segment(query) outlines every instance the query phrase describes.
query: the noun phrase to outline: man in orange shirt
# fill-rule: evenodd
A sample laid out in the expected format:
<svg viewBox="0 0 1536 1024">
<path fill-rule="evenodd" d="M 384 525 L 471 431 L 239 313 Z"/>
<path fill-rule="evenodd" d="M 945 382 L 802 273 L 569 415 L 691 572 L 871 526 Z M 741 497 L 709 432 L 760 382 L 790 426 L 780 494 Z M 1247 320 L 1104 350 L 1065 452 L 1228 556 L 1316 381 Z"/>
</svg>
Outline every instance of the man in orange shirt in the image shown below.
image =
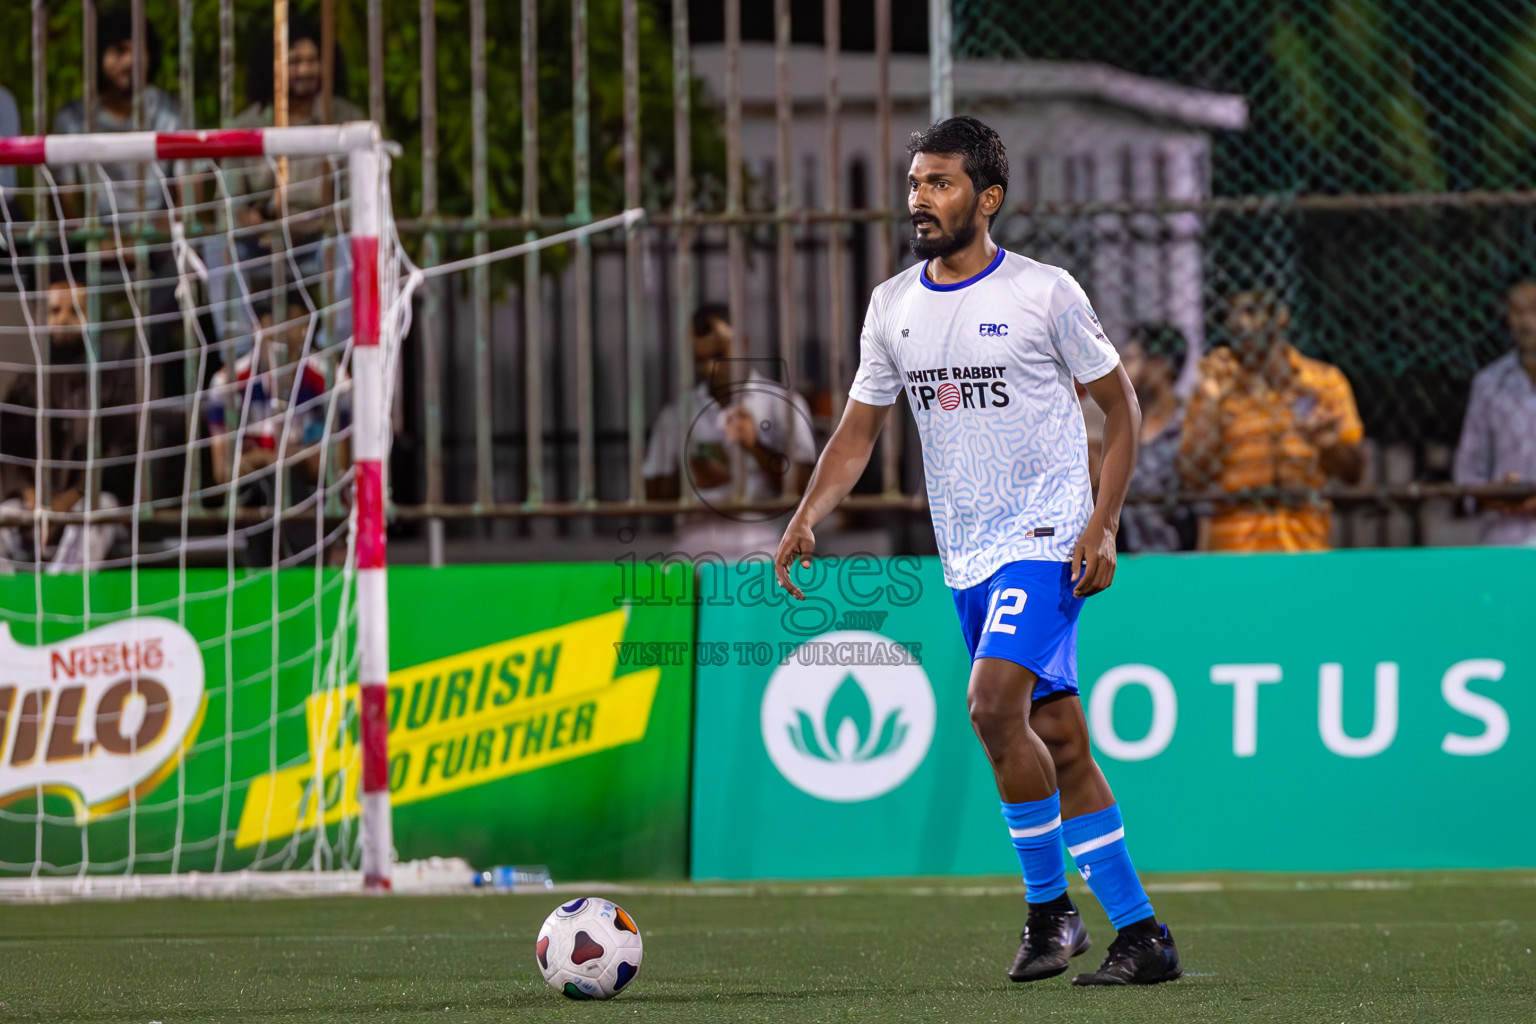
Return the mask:
<svg viewBox="0 0 1536 1024">
<path fill-rule="evenodd" d="M 1202 521 L 1200 549 L 1217 551 L 1302 551 L 1327 549 L 1330 529 L 1330 505 L 1319 492 L 1330 478 L 1353 484 L 1361 479 L 1363 429 L 1348 380 L 1335 366 L 1303 356 L 1286 340 L 1290 309 L 1268 291 L 1245 291 L 1232 297 L 1225 320 L 1232 347 L 1213 351 L 1202 360 L 1200 380 L 1187 412 L 1181 455 L 1184 482 L 1192 489 L 1220 488 L 1234 496 L 1216 505 L 1207 523 Z"/>
</svg>

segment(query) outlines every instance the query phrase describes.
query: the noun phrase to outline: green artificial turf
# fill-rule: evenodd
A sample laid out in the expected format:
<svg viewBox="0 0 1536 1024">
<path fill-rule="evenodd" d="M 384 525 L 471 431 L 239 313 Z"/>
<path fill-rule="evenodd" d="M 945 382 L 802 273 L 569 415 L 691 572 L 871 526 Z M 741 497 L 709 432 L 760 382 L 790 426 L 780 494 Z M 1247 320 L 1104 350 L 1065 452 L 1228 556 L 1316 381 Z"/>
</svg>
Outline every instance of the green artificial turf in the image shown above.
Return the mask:
<svg viewBox="0 0 1536 1024">
<path fill-rule="evenodd" d="M 1366 877 L 1247 876 L 1150 879 L 1154 902 L 1179 941 L 1187 976 L 1171 984 L 1142 989 L 1076 990 L 1062 977 L 1026 986 L 1004 980 L 1023 910 L 1016 883 L 1003 879 L 607 889 L 638 921 L 645 941 L 645 965 L 628 992 L 609 1003 L 570 1003 L 545 985 L 535 969 L 531 948 L 538 926 L 560 897 L 551 894 L 318 898 L 228 902 L 171 900 L 0 906 L 0 1021 L 92 1022 L 293 1021 L 750 1021 L 758 1024 L 848 1021 L 1211 1022 L 1536 1021 L 1536 879 L 1528 874 L 1465 873 Z M 1074 887 L 1097 946 L 1074 964 L 1094 967 L 1113 934 L 1098 907 Z"/>
</svg>

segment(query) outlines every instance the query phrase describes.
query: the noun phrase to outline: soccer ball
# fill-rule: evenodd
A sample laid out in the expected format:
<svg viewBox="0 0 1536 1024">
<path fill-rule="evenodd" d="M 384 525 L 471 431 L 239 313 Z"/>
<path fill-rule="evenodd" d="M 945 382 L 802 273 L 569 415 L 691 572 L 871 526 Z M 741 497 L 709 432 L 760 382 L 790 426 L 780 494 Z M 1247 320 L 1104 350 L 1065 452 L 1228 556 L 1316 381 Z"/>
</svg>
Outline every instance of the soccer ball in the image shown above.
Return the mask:
<svg viewBox="0 0 1536 1024">
<path fill-rule="evenodd" d="M 624 910 L 608 900 L 592 897 L 581 897 L 562 904 L 549 915 L 539 932 L 535 949 L 536 961 L 545 980 L 567 997 L 576 1000 L 604 1000 L 619 994 L 637 975 L 642 959 L 642 940 L 634 921 Z"/>
</svg>

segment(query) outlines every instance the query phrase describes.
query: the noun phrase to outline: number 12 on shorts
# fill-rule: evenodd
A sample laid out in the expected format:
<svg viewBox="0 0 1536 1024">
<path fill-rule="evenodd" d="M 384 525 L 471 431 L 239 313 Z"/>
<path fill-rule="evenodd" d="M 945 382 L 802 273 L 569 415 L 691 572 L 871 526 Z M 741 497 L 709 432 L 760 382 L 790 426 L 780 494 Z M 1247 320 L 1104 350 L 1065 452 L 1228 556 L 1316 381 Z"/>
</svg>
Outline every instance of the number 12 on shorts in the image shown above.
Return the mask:
<svg viewBox="0 0 1536 1024">
<path fill-rule="evenodd" d="M 993 594 L 989 607 L 984 630 L 1012 634 L 1016 634 L 1016 625 L 1002 621 L 1004 616 L 1016 616 L 1022 611 L 1028 595 L 1020 588 L 1006 588 Z"/>
</svg>

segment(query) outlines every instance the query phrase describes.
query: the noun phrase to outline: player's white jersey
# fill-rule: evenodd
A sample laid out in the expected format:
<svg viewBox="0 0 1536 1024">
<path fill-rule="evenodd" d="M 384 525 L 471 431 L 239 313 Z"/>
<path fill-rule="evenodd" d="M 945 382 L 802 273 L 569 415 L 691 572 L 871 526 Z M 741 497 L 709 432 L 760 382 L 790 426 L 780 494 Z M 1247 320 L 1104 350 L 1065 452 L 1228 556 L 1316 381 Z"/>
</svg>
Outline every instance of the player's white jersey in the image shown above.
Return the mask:
<svg viewBox="0 0 1536 1024">
<path fill-rule="evenodd" d="M 862 330 L 860 365 L 849 396 L 870 405 L 889 405 L 905 390 L 919 428 L 930 508 L 947 585 L 958 589 L 979 584 L 1005 563 L 1022 560 L 1067 561 L 1092 511 L 1084 421 L 1071 378 L 1086 382 L 1108 375 L 1118 363 L 1118 353 L 1106 338 L 1082 289 L 1068 272 L 999 248 L 994 261 L 978 276 L 950 286 L 932 283 L 922 262 L 876 287 Z"/>
</svg>

